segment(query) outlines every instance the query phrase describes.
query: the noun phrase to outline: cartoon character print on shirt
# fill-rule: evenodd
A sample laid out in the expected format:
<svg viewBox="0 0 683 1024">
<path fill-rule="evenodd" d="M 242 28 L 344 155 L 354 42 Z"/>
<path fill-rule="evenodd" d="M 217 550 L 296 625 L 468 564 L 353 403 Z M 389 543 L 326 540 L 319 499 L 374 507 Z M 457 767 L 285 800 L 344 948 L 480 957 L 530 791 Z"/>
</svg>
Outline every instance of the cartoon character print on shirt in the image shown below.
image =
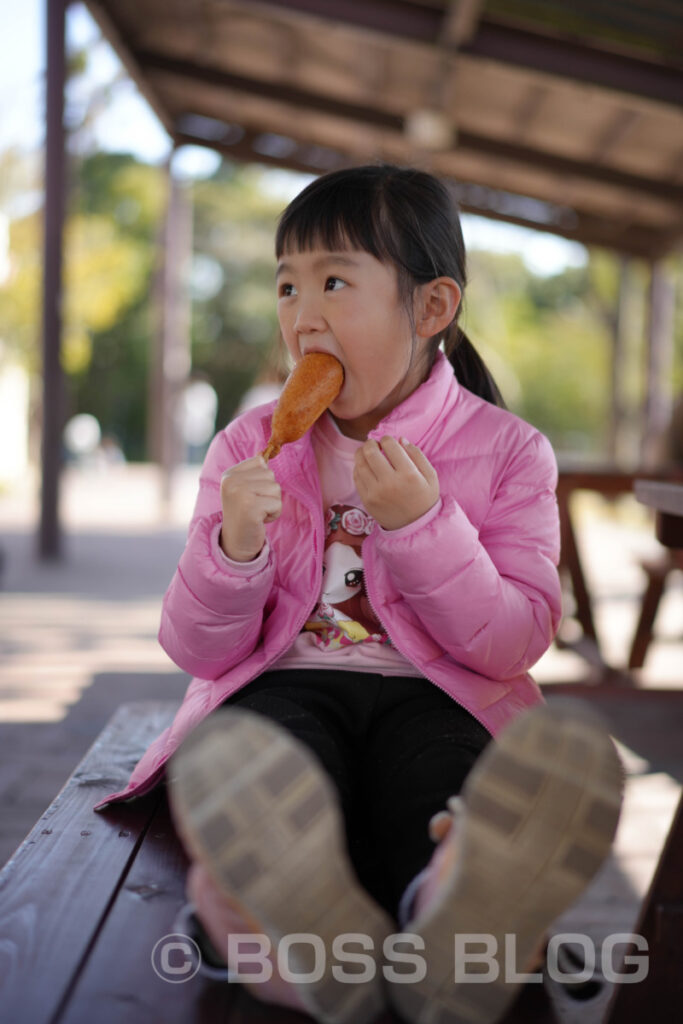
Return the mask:
<svg viewBox="0 0 683 1024">
<path fill-rule="evenodd" d="M 313 615 L 303 628 L 314 633 L 318 645 L 326 649 L 336 649 L 358 643 L 371 642 L 389 644 L 389 639 L 374 613 L 366 593 L 363 571 L 362 544 L 364 537 L 371 532 L 375 522 L 365 511 L 349 505 L 333 505 L 327 512 L 325 548 L 323 558 L 323 581 L 320 601 Z"/>
</svg>

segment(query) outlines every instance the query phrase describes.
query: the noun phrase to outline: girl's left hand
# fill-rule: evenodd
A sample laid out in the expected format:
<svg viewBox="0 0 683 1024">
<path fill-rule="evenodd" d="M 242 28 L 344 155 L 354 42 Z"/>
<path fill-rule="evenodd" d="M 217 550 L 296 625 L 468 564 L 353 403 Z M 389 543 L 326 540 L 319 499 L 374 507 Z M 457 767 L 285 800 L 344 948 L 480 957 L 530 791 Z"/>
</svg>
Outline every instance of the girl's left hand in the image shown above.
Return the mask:
<svg viewBox="0 0 683 1024">
<path fill-rule="evenodd" d="M 380 442 L 368 439 L 355 455 L 354 480 L 359 495 L 367 512 L 384 530 L 394 530 L 412 523 L 423 515 L 437 502 L 440 493 L 437 473 L 419 448 L 408 442 L 400 442 L 389 436 L 384 436 Z"/>
</svg>

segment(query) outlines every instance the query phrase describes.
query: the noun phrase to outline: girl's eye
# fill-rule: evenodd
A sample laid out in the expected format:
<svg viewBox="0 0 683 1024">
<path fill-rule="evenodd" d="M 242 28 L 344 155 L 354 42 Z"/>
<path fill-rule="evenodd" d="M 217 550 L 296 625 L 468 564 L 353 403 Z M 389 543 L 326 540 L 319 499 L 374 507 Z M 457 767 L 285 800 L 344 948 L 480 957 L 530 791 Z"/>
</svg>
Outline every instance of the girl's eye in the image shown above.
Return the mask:
<svg viewBox="0 0 683 1024">
<path fill-rule="evenodd" d="M 280 297 L 289 297 L 297 293 L 294 285 L 286 283 L 284 283 L 279 286 L 278 293 Z"/>
<path fill-rule="evenodd" d="M 345 286 L 345 282 L 341 278 L 333 276 L 327 278 L 325 285 L 325 290 L 335 291 L 339 290 Z"/>
</svg>

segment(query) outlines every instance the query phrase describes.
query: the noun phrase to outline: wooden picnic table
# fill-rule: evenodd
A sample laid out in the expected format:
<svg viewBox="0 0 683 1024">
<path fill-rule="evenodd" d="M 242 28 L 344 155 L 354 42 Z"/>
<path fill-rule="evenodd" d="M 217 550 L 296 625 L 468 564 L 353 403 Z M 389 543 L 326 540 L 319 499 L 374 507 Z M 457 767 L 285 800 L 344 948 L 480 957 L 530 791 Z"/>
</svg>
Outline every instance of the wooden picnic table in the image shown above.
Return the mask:
<svg viewBox="0 0 683 1024">
<path fill-rule="evenodd" d="M 636 929 L 636 934 L 644 936 L 648 943 L 650 959 L 648 977 L 638 984 L 617 986 L 607 1019 L 610 1024 L 640 1024 L 644 1021 L 660 1022 L 678 1020 L 683 1012 L 683 972 L 680 967 L 683 956 L 683 799 L 682 795 Z M 668 481 L 639 479 L 634 482 L 634 493 L 639 501 L 655 509 L 657 513 L 656 529 L 659 540 L 665 545 L 679 549 L 683 548 L 683 484 Z"/>
<path fill-rule="evenodd" d="M 624 669 L 610 665 L 603 654 L 593 614 L 593 600 L 582 562 L 572 512 L 572 496 L 579 490 L 591 491 L 609 499 L 633 493 L 636 481 L 657 483 L 658 488 L 672 486 L 683 480 L 683 472 L 673 470 L 663 478 L 661 474 L 636 469 L 629 471 L 612 466 L 576 467 L 560 465 L 557 491 L 561 536 L 560 571 L 565 573 L 569 580 L 576 608 L 567 616 L 576 620 L 581 628 L 581 636 L 577 639 L 568 640 L 559 635 L 556 642 L 558 646 L 572 649 L 586 660 L 596 672 L 598 682 L 633 684 L 633 677 Z"/>
</svg>

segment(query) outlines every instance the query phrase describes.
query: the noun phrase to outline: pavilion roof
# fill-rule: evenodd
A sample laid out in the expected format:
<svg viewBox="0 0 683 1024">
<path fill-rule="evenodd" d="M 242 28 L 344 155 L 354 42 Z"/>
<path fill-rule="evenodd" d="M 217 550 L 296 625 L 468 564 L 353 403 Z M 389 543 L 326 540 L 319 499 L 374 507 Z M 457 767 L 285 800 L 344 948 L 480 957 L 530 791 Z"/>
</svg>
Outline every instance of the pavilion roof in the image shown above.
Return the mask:
<svg viewBox="0 0 683 1024">
<path fill-rule="evenodd" d="M 676 248 L 683 238 L 683 4 L 672 0 L 458 0 L 87 0 L 88 6 L 176 143 L 205 144 L 239 161 L 255 161 L 315 173 L 354 163 L 382 160 L 423 165 L 451 180 L 462 209 L 654 259 Z"/>
</svg>

